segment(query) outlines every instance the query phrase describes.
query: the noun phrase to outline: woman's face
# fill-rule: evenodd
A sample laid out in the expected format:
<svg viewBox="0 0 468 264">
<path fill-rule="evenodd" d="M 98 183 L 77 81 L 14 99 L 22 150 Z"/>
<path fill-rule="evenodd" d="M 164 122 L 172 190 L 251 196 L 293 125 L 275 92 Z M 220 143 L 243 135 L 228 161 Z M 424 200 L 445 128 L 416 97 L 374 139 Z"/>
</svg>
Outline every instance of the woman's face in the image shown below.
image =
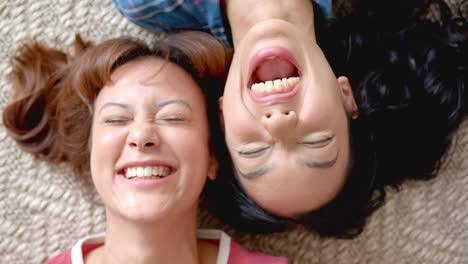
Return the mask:
<svg viewBox="0 0 468 264">
<path fill-rule="evenodd" d="M 236 47 L 222 101 L 222 110 L 228 147 L 237 171 L 236 175 L 248 195 L 261 207 L 279 216 L 292 217 L 317 209 L 333 199 L 342 188 L 345 181 L 350 155 L 348 120 L 357 110 L 349 83 L 346 77 L 336 78 L 315 39 L 314 32 L 296 26 L 283 20 L 271 19 L 258 23 L 248 31 Z"/>
<path fill-rule="evenodd" d="M 205 182 L 210 166 L 216 162 L 210 162 L 208 125 L 203 96 L 199 88 L 190 75 L 176 65 L 154 58 L 147 58 L 130 62 L 116 69 L 111 76 L 112 82 L 101 90 L 95 102 L 92 132 L 91 169 L 93 180 L 109 214 L 139 221 L 153 221 L 169 214 L 181 215 L 188 210 L 196 210 L 198 199 Z"/>
</svg>

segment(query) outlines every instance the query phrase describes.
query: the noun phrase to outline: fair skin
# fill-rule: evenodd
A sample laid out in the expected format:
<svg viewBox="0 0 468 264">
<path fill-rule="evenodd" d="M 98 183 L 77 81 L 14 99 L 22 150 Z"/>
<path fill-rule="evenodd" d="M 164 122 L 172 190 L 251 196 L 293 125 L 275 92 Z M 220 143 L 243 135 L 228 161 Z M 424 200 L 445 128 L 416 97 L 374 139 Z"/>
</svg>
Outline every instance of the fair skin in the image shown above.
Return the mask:
<svg viewBox="0 0 468 264">
<path fill-rule="evenodd" d="M 196 220 L 199 197 L 207 177 L 214 178 L 216 173 L 216 160 L 210 155 L 208 122 L 202 93 L 190 75 L 176 65 L 154 58 L 145 58 L 129 62 L 115 70 L 111 75 L 112 82 L 101 89 L 95 102 L 92 131 L 91 162 L 91 171 L 94 184 L 104 203 L 106 211 L 106 238 L 104 246 L 95 249 L 86 258 L 86 263 L 215 263 L 218 247 L 206 242 L 196 240 Z"/>
<path fill-rule="evenodd" d="M 357 118 L 357 109 L 348 79 L 344 76 L 336 77 L 316 41 L 313 20 L 313 7 L 309 0 L 284 1 L 278 0 L 253 0 L 248 3 L 244 1 L 230 0 L 225 3 L 226 12 L 232 28 L 235 51 L 221 103 L 227 144 L 237 171 L 237 177 L 248 195 L 261 207 L 275 214 L 287 217 L 295 217 L 321 207 L 332 200 L 337 195 L 344 185 L 350 157 L 349 134 L 349 118 Z M 268 82 L 276 80 L 276 84 Z"/>
</svg>

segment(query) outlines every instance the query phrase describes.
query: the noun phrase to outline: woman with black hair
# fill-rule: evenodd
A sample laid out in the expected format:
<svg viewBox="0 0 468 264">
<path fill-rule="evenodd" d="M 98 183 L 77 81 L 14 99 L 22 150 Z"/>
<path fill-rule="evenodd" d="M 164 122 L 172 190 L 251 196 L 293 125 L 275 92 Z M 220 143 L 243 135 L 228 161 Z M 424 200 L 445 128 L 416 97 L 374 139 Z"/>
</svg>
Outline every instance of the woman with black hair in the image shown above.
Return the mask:
<svg viewBox="0 0 468 264">
<path fill-rule="evenodd" d="M 232 30 L 234 55 L 221 103 L 227 147 L 231 158 L 220 159 L 221 174 L 214 183 L 208 186 L 211 209 L 238 230 L 252 232 L 269 232 L 283 230 L 292 224 L 301 223 L 317 231 L 320 235 L 345 237 L 354 236 L 362 230 L 366 218 L 385 201 L 385 186 L 397 187 L 404 179 L 427 179 L 433 176 L 465 112 L 465 96 L 467 53 L 467 23 L 459 19 L 452 20 L 444 3 L 440 1 L 378 1 L 359 1 L 351 15 L 336 21 L 328 21 L 316 4 L 308 0 L 299 1 L 224 1 L 222 10 Z M 442 24 L 421 20 L 430 3 L 440 6 Z"/>
</svg>

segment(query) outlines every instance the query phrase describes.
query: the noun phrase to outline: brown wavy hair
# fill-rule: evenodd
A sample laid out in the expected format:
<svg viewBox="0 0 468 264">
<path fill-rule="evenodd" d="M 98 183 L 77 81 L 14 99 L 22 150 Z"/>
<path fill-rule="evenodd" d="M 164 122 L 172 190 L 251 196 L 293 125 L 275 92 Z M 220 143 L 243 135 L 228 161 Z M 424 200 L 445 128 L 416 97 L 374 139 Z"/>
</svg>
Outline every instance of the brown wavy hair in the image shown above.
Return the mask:
<svg viewBox="0 0 468 264">
<path fill-rule="evenodd" d="M 170 35 L 150 45 L 128 38 L 118 38 L 105 41 L 97 45 L 85 42 L 77 35 L 74 46 L 75 56 L 34 41 L 24 44 L 12 59 L 13 69 L 10 76 L 13 87 L 13 96 L 3 113 L 3 121 L 8 133 L 17 143 L 22 150 L 34 154 L 37 158 L 52 162 L 69 162 L 77 170 L 84 171 L 89 169 L 89 151 L 88 142 L 90 134 L 93 112 L 93 103 L 101 88 L 111 81 L 110 76 L 115 69 L 128 62 L 139 58 L 152 57 L 162 58 L 179 66 L 191 74 L 200 87 L 206 98 L 206 104 L 210 128 L 219 129 L 218 114 L 218 98 L 221 94 L 230 58 L 230 51 L 217 40 L 208 34 L 200 32 L 184 32 Z M 211 132 L 211 143 L 223 139 L 214 139 L 221 134 Z"/>
</svg>

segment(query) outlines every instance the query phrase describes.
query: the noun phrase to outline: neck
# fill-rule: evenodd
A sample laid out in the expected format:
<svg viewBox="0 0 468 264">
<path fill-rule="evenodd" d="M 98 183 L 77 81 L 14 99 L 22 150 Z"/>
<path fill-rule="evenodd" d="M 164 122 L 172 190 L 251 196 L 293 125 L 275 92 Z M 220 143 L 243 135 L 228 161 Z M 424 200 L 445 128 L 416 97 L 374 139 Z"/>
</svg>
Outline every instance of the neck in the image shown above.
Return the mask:
<svg viewBox="0 0 468 264">
<path fill-rule="evenodd" d="M 296 25 L 304 30 L 305 32 L 314 33 L 314 23 L 313 8 L 311 0 L 228 0 L 224 0 L 224 6 L 231 28 L 234 45 L 236 47 L 248 31 L 255 25 L 261 22 L 273 19 L 279 19 Z"/>
<path fill-rule="evenodd" d="M 107 211 L 107 223 L 105 244 L 102 248 L 97 257 L 99 263 L 136 263 L 140 264 L 151 263 L 186 263 L 195 264 L 200 263 L 199 258 L 196 234 L 196 215 L 197 211 L 196 208 L 189 214 L 166 217 L 155 222 L 148 223 L 136 222 L 119 217 L 111 216 Z"/>
</svg>

